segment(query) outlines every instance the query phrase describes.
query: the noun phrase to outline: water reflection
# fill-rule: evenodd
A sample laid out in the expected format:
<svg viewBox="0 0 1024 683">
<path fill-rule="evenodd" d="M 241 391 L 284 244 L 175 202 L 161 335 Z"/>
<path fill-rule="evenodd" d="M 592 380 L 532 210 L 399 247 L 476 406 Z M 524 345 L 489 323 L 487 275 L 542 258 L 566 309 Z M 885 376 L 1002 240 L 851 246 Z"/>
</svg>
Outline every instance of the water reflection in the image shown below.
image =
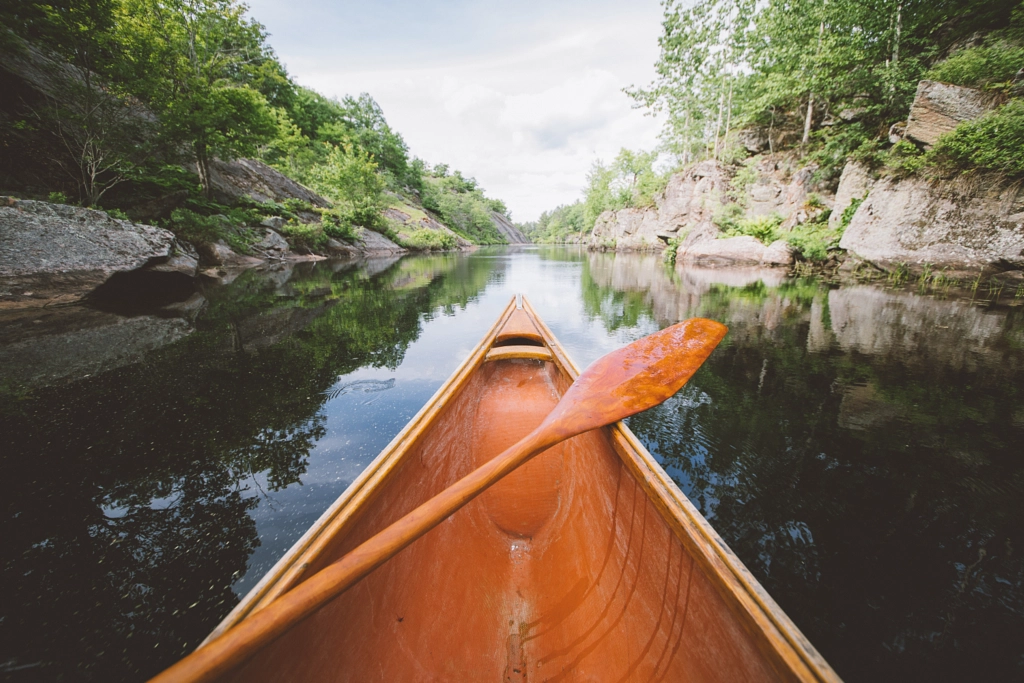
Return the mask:
<svg viewBox="0 0 1024 683">
<path fill-rule="evenodd" d="M 279 508 L 269 497 L 298 483 L 308 470 L 311 449 L 329 435 L 323 405 L 338 377 L 360 368 L 395 368 L 420 332 L 425 315 L 463 307 L 498 275 L 497 262 L 446 256 L 330 267 L 320 264 L 241 273 L 232 283 L 206 288 L 204 306 L 193 322 L 146 317 L 121 319 L 108 325 L 58 331 L 51 346 L 91 350 L 123 338 L 117 327 L 167 323 L 187 328 L 191 334 L 167 338 L 136 363 L 70 362 L 51 352 L 44 364 L 13 362 L 30 338 L 7 344 L 2 413 L 4 426 L 0 491 L 4 504 L 2 660 L 6 675 L 15 680 L 136 680 L 148 677 L 198 643 L 236 601 L 235 590 L 262 541 L 281 553 L 272 534 L 257 534 L 260 500 Z M 347 482 L 333 478 L 321 498 L 334 499 Z M 287 543 L 297 537 L 289 527 Z"/>
<path fill-rule="evenodd" d="M 467 354 L 513 293 L 524 292 L 581 366 L 628 341 L 696 314 L 729 324 L 730 335 L 686 389 L 661 408 L 631 418 L 632 427 L 760 580 L 847 680 L 1017 678 L 1024 674 L 1024 467 L 1019 446 L 1024 436 L 1024 323 L 1020 307 L 987 307 L 867 286 L 832 287 L 772 270 L 667 269 L 655 256 L 601 254 L 545 247 L 330 264 L 323 263 L 235 273 L 161 314 L 127 318 L 79 308 L 0 321 L 0 455 L 4 517 L 0 669 L 9 680 L 143 680 L 195 645 L 404 425 Z"/>
<path fill-rule="evenodd" d="M 1024 357 L 1024 325 L 1019 308 L 986 309 L 965 301 L 937 299 L 861 285 L 831 290 L 812 281 L 786 280 L 773 271 L 667 271 L 641 259 L 597 255 L 584 272 L 587 307 L 610 326 L 631 325 L 648 315 L 663 325 L 695 314 L 730 324 L 730 335 L 685 390 L 666 405 L 633 418 L 630 423 L 713 525 L 840 673 L 849 680 L 904 679 L 965 680 L 1019 678 L 1024 670 L 1024 569 L 1019 550 L 1024 542 L 1024 430 L 1021 362 Z"/>
</svg>

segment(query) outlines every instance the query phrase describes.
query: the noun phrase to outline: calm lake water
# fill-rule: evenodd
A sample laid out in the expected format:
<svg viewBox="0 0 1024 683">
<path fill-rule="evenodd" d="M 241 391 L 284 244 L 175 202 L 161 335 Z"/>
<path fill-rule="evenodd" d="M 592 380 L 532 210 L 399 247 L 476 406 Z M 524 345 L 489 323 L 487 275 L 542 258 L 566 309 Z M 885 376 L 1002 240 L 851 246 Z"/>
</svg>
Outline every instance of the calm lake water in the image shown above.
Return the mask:
<svg viewBox="0 0 1024 683">
<path fill-rule="evenodd" d="M 4 542 L 0 546 L 0 670 L 5 680 L 142 681 L 193 648 L 413 416 L 474 346 L 514 293 L 524 293 L 581 366 L 634 339 L 696 314 L 727 323 L 731 333 L 687 387 L 665 405 L 631 419 L 630 425 L 711 523 L 839 673 L 847 681 L 1024 679 L 1024 311 L 1010 295 L 997 304 L 861 285 L 836 287 L 770 270 L 671 270 L 654 257 L 588 253 L 565 248 L 530 248 L 334 264 L 326 262 L 244 273 L 229 283 L 207 286 L 173 314 L 124 316 L 76 307 L 0 317 L 0 494 Z"/>
</svg>

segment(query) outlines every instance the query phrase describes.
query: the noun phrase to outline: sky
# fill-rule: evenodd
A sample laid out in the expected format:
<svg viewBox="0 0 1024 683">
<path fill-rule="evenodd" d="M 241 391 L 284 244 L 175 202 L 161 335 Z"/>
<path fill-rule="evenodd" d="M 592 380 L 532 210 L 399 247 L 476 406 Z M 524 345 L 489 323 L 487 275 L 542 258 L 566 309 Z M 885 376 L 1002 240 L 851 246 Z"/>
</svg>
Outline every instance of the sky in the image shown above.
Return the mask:
<svg viewBox="0 0 1024 683">
<path fill-rule="evenodd" d="M 653 79 L 662 10 L 657 0 L 554 0 L 417 2 L 413 1 L 247 0 L 251 16 L 266 26 L 271 44 L 295 81 L 332 98 L 367 92 L 379 103 L 391 127 L 402 135 L 413 154 L 432 164 L 445 163 L 478 181 L 488 196 L 504 200 L 516 222 L 535 220 L 541 212 L 580 199 L 587 173 L 595 160 L 611 161 L 621 148 L 652 149 L 662 122 L 635 108 L 621 88 L 631 85 L 646 85 Z"/>
</svg>

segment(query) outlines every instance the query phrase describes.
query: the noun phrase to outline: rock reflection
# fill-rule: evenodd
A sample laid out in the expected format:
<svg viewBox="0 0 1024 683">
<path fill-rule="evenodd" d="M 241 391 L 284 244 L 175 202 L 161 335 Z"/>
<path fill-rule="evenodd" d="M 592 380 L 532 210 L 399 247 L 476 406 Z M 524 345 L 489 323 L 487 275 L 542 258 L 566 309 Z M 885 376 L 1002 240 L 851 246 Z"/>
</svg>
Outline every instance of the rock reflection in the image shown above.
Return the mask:
<svg viewBox="0 0 1024 683">
<path fill-rule="evenodd" d="M 341 264 L 317 263 L 232 273 L 229 283 L 208 282 L 191 318 L 123 318 L 80 308 L 78 328 L 19 338 L 8 327 L 0 352 L 5 374 L 0 386 L 0 462 L 4 470 L 0 491 L 4 502 L 0 624 L 0 661 L 9 680 L 144 680 L 198 644 L 237 600 L 233 589 L 260 541 L 252 514 L 267 493 L 299 484 L 308 466 L 310 450 L 327 432 L 322 407 L 338 377 L 361 367 L 396 367 L 430 314 L 468 304 L 499 273 L 501 263 L 450 255 Z"/>
<path fill-rule="evenodd" d="M 1024 325 L 1019 308 L 985 309 L 964 301 L 939 299 L 862 285 L 835 288 L 757 271 L 666 269 L 647 257 L 595 254 L 584 271 L 584 299 L 590 313 L 612 327 L 649 319 L 663 326 L 698 314 L 728 323 L 731 333 L 682 393 L 659 408 L 631 418 L 631 426 L 779 603 L 846 680 L 908 679 L 1003 680 L 1024 676 L 1024 565 L 1018 552 L 1024 542 L 1024 425 L 1017 417 L 1023 396 Z"/>
</svg>

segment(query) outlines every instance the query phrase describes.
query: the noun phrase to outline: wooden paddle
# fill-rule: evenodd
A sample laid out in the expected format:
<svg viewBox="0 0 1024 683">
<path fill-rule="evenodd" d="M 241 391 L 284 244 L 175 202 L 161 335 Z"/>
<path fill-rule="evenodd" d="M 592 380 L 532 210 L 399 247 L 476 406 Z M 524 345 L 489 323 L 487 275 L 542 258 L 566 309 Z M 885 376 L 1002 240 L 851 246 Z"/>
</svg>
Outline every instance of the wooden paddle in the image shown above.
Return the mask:
<svg viewBox="0 0 1024 683">
<path fill-rule="evenodd" d="M 679 391 L 726 334 L 726 326 L 706 319 L 691 319 L 634 342 L 599 359 L 578 377 L 542 424 L 517 443 L 357 547 L 350 553 L 311 577 L 151 680 L 158 683 L 210 681 L 224 674 L 360 580 L 510 472 L 548 448 L 571 437 L 615 422 L 661 403 Z"/>
</svg>

